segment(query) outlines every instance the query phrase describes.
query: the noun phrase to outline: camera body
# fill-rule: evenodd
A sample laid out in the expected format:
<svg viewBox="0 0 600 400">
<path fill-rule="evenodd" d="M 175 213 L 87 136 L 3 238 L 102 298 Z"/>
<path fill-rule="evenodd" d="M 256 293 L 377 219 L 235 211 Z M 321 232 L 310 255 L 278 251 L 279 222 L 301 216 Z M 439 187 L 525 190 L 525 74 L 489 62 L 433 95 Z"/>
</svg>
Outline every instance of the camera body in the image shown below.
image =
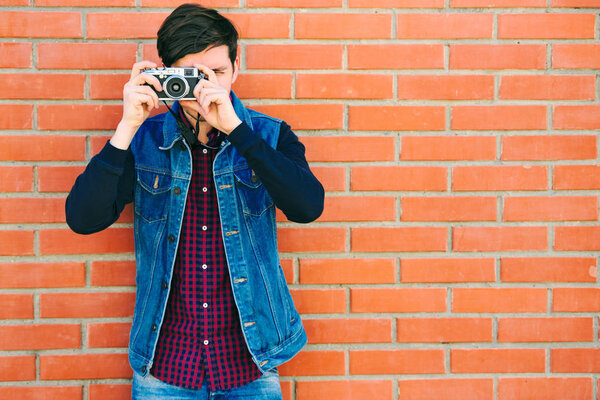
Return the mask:
<svg viewBox="0 0 600 400">
<path fill-rule="evenodd" d="M 164 91 L 157 91 L 153 86 L 149 85 L 158 95 L 159 100 L 195 100 L 193 90 L 200 79 L 205 79 L 205 75 L 196 68 L 190 67 L 160 67 L 156 68 L 146 69 L 142 72 L 155 76 L 160 82 Z"/>
</svg>

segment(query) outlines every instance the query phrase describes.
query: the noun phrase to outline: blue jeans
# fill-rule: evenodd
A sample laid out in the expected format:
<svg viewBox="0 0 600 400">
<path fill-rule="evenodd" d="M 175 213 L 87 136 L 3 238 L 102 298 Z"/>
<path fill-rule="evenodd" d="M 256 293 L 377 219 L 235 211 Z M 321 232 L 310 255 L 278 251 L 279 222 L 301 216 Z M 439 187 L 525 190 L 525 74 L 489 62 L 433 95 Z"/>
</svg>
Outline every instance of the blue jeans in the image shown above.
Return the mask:
<svg viewBox="0 0 600 400">
<path fill-rule="evenodd" d="M 264 400 L 282 400 L 282 395 L 279 380 L 278 372 L 275 368 L 274 370 L 265 372 L 260 378 L 250 383 L 240 387 L 229 390 L 211 392 L 208 390 L 207 381 L 204 381 L 201 388 L 197 390 L 183 388 L 167 384 L 149 374 L 143 377 L 134 371 L 132 390 L 132 400 L 241 400 L 245 399 Z"/>
</svg>

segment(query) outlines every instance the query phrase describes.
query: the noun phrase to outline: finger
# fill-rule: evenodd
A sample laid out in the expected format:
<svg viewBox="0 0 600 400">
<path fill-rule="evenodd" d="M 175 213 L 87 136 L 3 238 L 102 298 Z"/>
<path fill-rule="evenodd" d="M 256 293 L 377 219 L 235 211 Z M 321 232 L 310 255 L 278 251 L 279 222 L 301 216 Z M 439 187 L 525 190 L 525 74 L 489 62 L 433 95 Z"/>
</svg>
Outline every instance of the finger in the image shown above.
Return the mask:
<svg viewBox="0 0 600 400">
<path fill-rule="evenodd" d="M 135 100 L 136 104 L 141 105 L 146 105 L 148 109 L 155 107 L 155 105 L 154 101 L 151 96 L 144 94 L 139 94 L 139 93 L 135 95 Z"/>
<path fill-rule="evenodd" d="M 161 91 L 163 90 L 160 81 L 154 76 L 150 74 L 146 73 L 141 73 L 136 76 L 130 81 L 133 85 L 138 86 L 142 85 L 146 83 L 147 83 L 153 86 L 156 90 Z"/>
<path fill-rule="evenodd" d="M 209 94 L 205 95 L 203 99 L 200 103 L 201 107 L 206 108 L 204 109 L 208 111 L 212 103 L 220 104 L 221 102 L 220 95 L 218 94 L 212 93 L 214 94 Z"/>
<path fill-rule="evenodd" d="M 130 79 L 132 79 L 138 75 L 139 75 L 142 70 L 146 68 L 154 68 L 158 65 L 157 64 L 151 61 L 144 60 L 133 65 L 131 74 Z"/>
<path fill-rule="evenodd" d="M 194 68 L 195 67 L 204 73 L 208 81 L 215 84 L 216 85 L 218 85 L 218 81 L 216 77 L 216 75 L 213 70 L 202 64 L 194 64 Z"/>
<path fill-rule="evenodd" d="M 223 90 L 219 88 L 216 88 L 204 87 L 200 89 L 199 95 L 200 96 L 196 97 L 200 103 L 202 103 L 207 95 L 218 94 L 223 92 Z"/>
<path fill-rule="evenodd" d="M 134 88 L 134 93 L 143 94 L 151 97 L 153 101 L 153 106 L 154 108 L 158 108 L 160 104 L 158 96 L 150 87 L 146 86 L 138 86 Z"/>
</svg>

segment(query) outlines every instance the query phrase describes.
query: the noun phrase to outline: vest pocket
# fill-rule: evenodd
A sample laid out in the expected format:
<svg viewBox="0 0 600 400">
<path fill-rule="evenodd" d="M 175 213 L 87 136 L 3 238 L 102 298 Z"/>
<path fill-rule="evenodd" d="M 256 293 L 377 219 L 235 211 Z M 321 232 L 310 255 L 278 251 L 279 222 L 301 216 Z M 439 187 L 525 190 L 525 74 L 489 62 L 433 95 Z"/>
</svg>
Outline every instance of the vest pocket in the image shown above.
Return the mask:
<svg viewBox="0 0 600 400">
<path fill-rule="evenodd" d="M 135 189 L 134 206 L 134 212 L 148 222 L 155 222 L 167 219 L 168 204 L 170 197 L 171 181 L 173 180 L 169 174 L 141 169 L 136 168 L 136 172 L 137 184 Z"/>
<path fill-rule="evenodd" d="M 273 205 L 273 201 L 258 177 L 250 168 L 247 168 L 234 171 L 236 186 L 236 191 L 242 206 L 242 210 L 244 214 L 255 216 L 260 216 L 269 208 Z"/>
</svg>

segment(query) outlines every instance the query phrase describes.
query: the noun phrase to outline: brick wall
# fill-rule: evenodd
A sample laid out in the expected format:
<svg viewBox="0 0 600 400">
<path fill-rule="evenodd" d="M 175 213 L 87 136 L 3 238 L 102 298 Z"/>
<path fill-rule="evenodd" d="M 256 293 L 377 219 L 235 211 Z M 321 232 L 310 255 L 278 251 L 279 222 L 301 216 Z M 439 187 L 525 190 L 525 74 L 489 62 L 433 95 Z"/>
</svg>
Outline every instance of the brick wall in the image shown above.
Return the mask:
<svg viewBox="0 0 600 400">
<path fill-rule="evenodd" d="M 309 346 L 295 359 L 280 368 L 285 399 L 423 400 L 598 399 L 600 371 L 598 257 L 600 251 L 598 133 L 600 126 L 600 35 L 599 0 L 207 0 L 203 5 L 220 8 L 241 30 L 242 73 L 234 88 L 250 107 L 287 119 L 306 145 L 308 158 L 327 191 L 324 216 L 308 227 L 286 222 L 280 213 L 280 246 L 285 272 L 308 332 Z M 64 219 L 64 199 L 77 174 L 104 143 L 121 116 L 120 96 L 132 62 L 144 59 L 158 60 L 153 39 L 161 21 L 180 0 L 0 0 L 0 385 L 0 399 L 128 400 L 132 373 L 127 362 L 126 348 L 134 301 L 131 208 L 108 231 L 85 237 L 69 232 Z"/>
</svg>

